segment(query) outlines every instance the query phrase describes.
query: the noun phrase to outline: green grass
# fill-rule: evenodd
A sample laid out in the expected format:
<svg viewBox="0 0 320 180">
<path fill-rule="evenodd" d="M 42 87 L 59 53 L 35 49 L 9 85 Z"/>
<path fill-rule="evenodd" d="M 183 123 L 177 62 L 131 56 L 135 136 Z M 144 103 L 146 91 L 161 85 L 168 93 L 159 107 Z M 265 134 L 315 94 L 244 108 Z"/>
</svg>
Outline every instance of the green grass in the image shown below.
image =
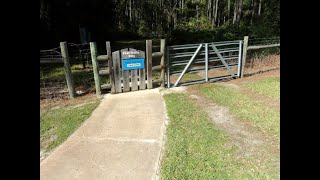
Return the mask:
<svg viewBox="0 0 320 180">
<path fill-rule="evenodd" d="M 94 77 L 93 72 L 92 70 L 88 71 L 82 69 L 82 65 L 78 64 L 74 64 L 71 68 L 75 86 L 86 85 L 91 86 L 89 87 L 94 87 Z M 41 79 L 42 79 L 49 82 L 61 82 L 65 81 L 65 78 L 64 69 L 62 65 L 51 65 L 44 67 L 40 67 L 40 75 Z M 102 84 L 109 83 L 109 76 L 101 76 L 101 82 Z"/>
<path fill-rule="evenodd" d="M 250 82 L 246 83 L 246 87 L 247 87 L 253 91 L 258 93 L 264 95 L 275 98 L 280 99 L 280 78 L 278 77 L 270 77 L 272 78 L 267 78 L 257 81 Z"/>
<path fill-rule="evenodd" d="M 92 103 L 77 107 L 69 108 L 63 107 L 65 108 L 60 108 L 40 113 L 40 148 L 43 148 L 49 151 L 53 149 L 66 140 L 81 124 L 85 120 L 89 117 L 93 111 L 98 105 L 100 101 L 98 99 Z"/>
<path fill-rule="evenodd" d="M 161 178 L 164 179 L 233 179 L 266 179 L 266 175 L 256 170 L 252 167 L 239 162 L 232 156 L 236 148 L 226 144 L 229 140 L 222 131 L 217 129 L 210 121 L 206 113 L 198 107 L 184 94 L 169 94 L 164 96 L 168 114 L 170 121 L 167 128 L 165 150 L 161 166 Z"/>
<path fill-rule="evenodd" d="M 200 75 L 187 73 L 185 74 L 184 75 L 181 80 L 180 83 L 190 81 L 196 80 L 203 79 L 203 77 L 199 76 Z M 171 83 L 177 82 L 176 81 L 180 75 L 180 74 L 171 76 L 172 77 L 171 79 Z"/>
<path fill-rule="evenodd" d="M 152 71 L 152 79 L 155 80 L 156 79 L 160 79 L 161 72 L 159 71 Z"/>
<path fill-rule="evenodd" d="M 181 82 L 183 82 L 195 80 L 203 79 L 205 79 L 200 76 L 196 74 L 191 74 L 193 73 L 189 74 L 191 73 L 188 73 L 184 74 L 184 75 L 181 80 Z"/>
<path fill-rule="evenodd" d="M 240 93 L 240 92 L 220 85 L 210 84 L 203 84 L 197 85 L 191 87 L 200 91 L 202 95 L 208 98 L 219 105 L 229 107 L 231 112 L 237 117 L 242 120 L 248 122 L 254 126 L 267 133 L 278 138 L 280 137 L 280 115 L 279 111 L 274 110 L 270 108 L 263 104 L 258 103 L 252 98 Z"/>
</svg>

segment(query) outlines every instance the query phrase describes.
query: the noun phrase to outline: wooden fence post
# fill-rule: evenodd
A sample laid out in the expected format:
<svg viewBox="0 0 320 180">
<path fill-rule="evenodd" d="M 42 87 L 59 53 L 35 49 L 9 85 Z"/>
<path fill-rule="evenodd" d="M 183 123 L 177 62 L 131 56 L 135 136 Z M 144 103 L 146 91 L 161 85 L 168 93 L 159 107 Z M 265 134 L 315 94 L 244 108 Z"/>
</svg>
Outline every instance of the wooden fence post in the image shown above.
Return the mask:
<svg viewBox="0 0 320 180">
<path fill-rule="evenodd" d="M 244 69 L 246 61 L 246 57 L 248 45 L 248 38 L 250 37 L 246 36 L 244 38 L 243 48 L 243 52 L 241 66 L 241 79 L 243 78 L 244 74 Z"/>
<path fill-rule="evenodd" d="M 74 86 L 74 83 L 70 66 L 70 60 L 68 52 L 67 43 L 68 42 L 60 42 L 61 53 L 64 64 L 64 70 L 66 78 L 68 89 L 69 94 L 70 98 L 74 98 L 76 94 Z"/>
<path fill-rule="evenodd" d="M 112 55 L 110 41 L 107 41 L 106 43 L 106 47 L 108 59 L 108 66 L 109 72 L 109 76 L 111 87 L 111 93 L 114 94 L 115 92 L 115 85 L 114 80 L 113 65 Z"/>
<path fill-rule="evenodd" d="M 166 49 L 166 43 L 165 39 L 161 39 L 160 50 L 160 52 L 162 52 L 161 62 L 160 62 L 161 72 L 160 78 L 164 79 L 163 80 L 161 84 L 161 87 L 164 87 L 165 85 L 165 65 Z"/>
<path fill-rule="evenodd" d="M 146 40 L 146 49 L 147 65 L 147 87 L 148 89 L 152 89 L 152 40 Z"/>
<path fill-rule="evenodd" d="M 113 67 L 114 78 L 116 79 L 114 79 L 115 87 L 114 85 L 115 93 L 121 93 L 122 91 L 121 82 L 121 78 L 120 65 L 121 61 L 120 56 L 120 50 L 118 50 L 112 53 Z"/>
<path fill-rule="evenodd" d="M 93 68 L 94 77 L 96 90 L 96 95 L 99 96 L 101 95 L 101 84 L 99 74 L 99 65 L 97 61 L 97 50 L 96 43 L 94 42 L 90 42 L 90 46 L 91 56 Z"/>
</svg>

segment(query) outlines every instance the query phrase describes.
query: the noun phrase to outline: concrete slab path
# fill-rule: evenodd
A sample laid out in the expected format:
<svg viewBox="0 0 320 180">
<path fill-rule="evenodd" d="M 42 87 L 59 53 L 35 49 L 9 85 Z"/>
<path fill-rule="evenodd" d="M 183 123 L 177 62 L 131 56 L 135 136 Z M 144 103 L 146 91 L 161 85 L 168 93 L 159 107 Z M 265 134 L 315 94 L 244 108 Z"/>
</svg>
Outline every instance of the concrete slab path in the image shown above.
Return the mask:
<svg viewBox="0 0 320 180">
<path fill-rule="evenodd" d="M 61 145 L 40 163 L 40 180 L 86 180 L 119 179 L 158 179 L 159 163 L 165 128 L 165 110 L 163 100 L 158 89 L 146 90 L 112 95 L 108 94 L 91 116 L 83 125 L 79 128 Z"/>
</svg>

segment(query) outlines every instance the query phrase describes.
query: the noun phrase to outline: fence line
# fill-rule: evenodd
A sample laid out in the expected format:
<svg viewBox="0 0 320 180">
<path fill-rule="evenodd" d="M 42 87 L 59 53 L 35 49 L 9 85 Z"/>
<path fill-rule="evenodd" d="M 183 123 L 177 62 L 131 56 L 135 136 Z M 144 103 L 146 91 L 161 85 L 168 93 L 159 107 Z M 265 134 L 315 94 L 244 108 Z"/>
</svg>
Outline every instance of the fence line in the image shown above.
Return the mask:
<svg viewBox="0 0 320 180">
<path fill-rule="evenodd" d="M 95 83 L 94 79 L 94 71 L 99 79 L 100 81 L 100 75 L 103 82 L 97 83 L 95 84 L 100 84 L 101 90 L 111 89 L 112 93 L 114 87 L 113 80 L 111 76 L 112 71 L 112 61 L 107 59 L 111 59 L 111 51 L 110 42 L 107 42 L 107 55 L 99 55 L 96 52 L 96 60 L 101 66 L 98 71 L 96 70 L 85 68 L 85 59 L 87 64 L 92 64 L 91 58 L 90 43 L 79 44 L 71 43 L 66 43 L 65 47 L 68 51 L 68 56 L 64 57 L 63 58 L 61 50 L 64 48 L 58 47 L 44 50 L 40 50 L 40 64 L 50 64 L 56 63 L 59 67 L 64 68 L 66 72 L 57 76 L 45 75 L 41 75 L 40 80 L 40 93 L 41 99 L 47 98 L 50 99 L 58 97 L 67 97 L 69 91 L 69 97 L 74 97 L 81 92 L 75 89 L 83 84 L 83 85 L 90 86 L 91 89 L 96 89 L 97 93 L 100 95 L 99 88 L 94 88 Z M 165 73 L 165 69 L 169 65 L 165 59 L 172 58 L 177 58 L 176 62 L 172 62 L 171 66 L 178 66 L 185 65 L 189 62 L 184 58 L 191 57 L 198 44 L 192 44 L 176 45 L 168 47 L 165 44 L 165 40 L 160 40 L 159 51 L 153 52 L 152 46 L 151 42 L 147 41 L 146 53 L 150 56 L 149 59 L 153 58 L 160 61 L 156 66 L 152 64 L 147 64 L 147 72 L 152 77 L 151 71 L 160 71 L 160 78 L 152 80 L 151 82 L 147 81 L 149 88 L 152 88 L 153 84 L 157 83 L 157 84 L 161 83 L 161 86 L 164 86 L 166 81 L 165 78 L 169 79 L 169 75 L 173 73 L 182 73 L 178 69 L 169 73 Z M 239 41 L 217 42 L 213 44 L 219 48 L 222 53 L 229 52 L 229 54 L 222 54 L 222 58 L 231 62 L 239 58 L 238 56 L 242 57 L 241 65 L 239 66 L 238 75 L 240 71 L 241 79 L 243 76 L 246 63 L 247 51 L 267 48 L 280 47 L 280 37 L 260 38 L 250 38 L 246 36 L 244 42 L 239 44 Z M 84 68 L 80 71 L 72 69 L 72 71 L 78 71 L 71 73 L 71 64 L 79 60 L 81 58 Z M 199 52 L 200 58 L 195 58 L 195 64 L 204 63 L 206 57 L 202 57 L 207 53 L 203 50 Z M 238 48 L 232 48 L 228 46 L 224 47 L 226 45 L 231 45 L 229 44 L 241 46 L 243 50 L 241 54 L 238 55 L 232 52 Z M 218 57 L 209 57 L 208 62 L 213 62 L 220 61 Z M 177 53 L 173 56 L 166 52 L 168 51 L 166 50 L 177 51 Z M 207 49 L 208 56 L 214 54 L 213 49 Z M 50 67 L 57 67 L 49 65 L 47 70 L 43 71 L 46 72 L 51 73 Z M 77 76 L 75 82 L 69 82 L 73 77 L 71 76 Z M 108 75 L 110 82 L 103 80 Z M 70 61 L 63 65 L 66 57 Z M 192 71 L 198 71 L 201 69 L 194 69 Z M 46 68 L 42 65 L 41 68 Z"/>
<path fill-rule="evenodd" d="M 76 60 L 80 59 L 82 61 L 83 65 L 84 69 L 85 67 L 85 63 L 90 64 L 90 62 L 89 60 L 91 55 L 89 43 L 78 44 L 72 43 L 67 43 L 68 53 L 69 51 L 69 56 L 72 60 Z M 58 63 L 63 63 L 61 53 L 61 48 L 59 47 L 55 47 L 57 48 L 54 48 L 46 50 L 40 50 L 40 62 L 41 64 Z"/>
<path fill-rule="evenodd" d="M 261 38 L 255 38 L 249 39 L 249 36 L 245 36 L 244 39 L 243 52 L 242 56 L 241 77 L 242 79 L 244 75 L 244 68 L 246 63 L 247 53 L 248 50 L 254 50 L 259 49 L 276 47 L 280 47 L 280 37 Z"/>
<path fill-rule="evenodd" d="M 88 57 L 92 55 L 91 54 L 89 46 L 89 43 L 82 44 L 68 43 L 64 42 L 62 48 L 62 44 L 60 42 L 60 47 L 52 48 L 53 49 L 40 50 L 40 64 L 42 64 L 40 68 L 41 73 L 51 73 L 51 68 L 59 67 L 64 69 L 64 73 L 65 78 L 59 74 L 61 74 L 61 69 L 58 70 L 57 75 L 50 75 L 40 74 L 40 95 L 41 99 L 66 98 L 69 91 L 69 97 L 72 98 L 77 95 L 81 94 L 82 90 L 77 90 L 76 86 L 79 87 L 84 86 L 90 88 L 94 85 L 93 78 L 88 77 L 93 72 L 85 67 L 85 61 L 87 58 L 87 63 L 89 64 L 88 60 L 92 59 Z M 75 70 L 75 73 L 71 73 L 71 64 L 76 63 L 80 59 L 83 64 L 83 70 Z M 78 76 L 75 83 L 72 76 Z M 57 66 L 52 66 L 49 64 L 57 64 Z M 86 80 L 82 80 L 83 77 Z M 61 51 L 63 49 L 64 53 Z"/>
<path fill-rule="evenodd" d="M 273 47 L 280 46 L 280 37 L 271 37 L 269 38 L 253 38 L 249 39 L 248 45 L 249 45 L 248 49 L 253 49 L 266 48 L 270 46 L 266 46 L 269 45 L 271 46 L 269 47 Z M 252 46 L 256 47 L 254 48 L 250 47 Z"/>
</svg>

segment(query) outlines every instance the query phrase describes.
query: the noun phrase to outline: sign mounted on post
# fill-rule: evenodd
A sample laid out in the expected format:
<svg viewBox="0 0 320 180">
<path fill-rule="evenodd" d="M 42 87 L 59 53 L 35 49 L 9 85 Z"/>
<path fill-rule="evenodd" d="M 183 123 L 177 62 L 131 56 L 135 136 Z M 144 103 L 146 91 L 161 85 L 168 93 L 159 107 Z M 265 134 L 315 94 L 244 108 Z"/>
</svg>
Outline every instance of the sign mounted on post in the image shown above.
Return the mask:
<svg viewBox="0 0 320 180">
<path fill-rule="evenodd" d="M 129 70 L 142 69 L 144 68 L 144 64 L 145 58 L 143 53 L 139 51 L 135 50 L 132 50 L 128 51 L 122 51 L 121 57 L 122 61 L 122 69 L 125 70 Z"/>
</svg>

